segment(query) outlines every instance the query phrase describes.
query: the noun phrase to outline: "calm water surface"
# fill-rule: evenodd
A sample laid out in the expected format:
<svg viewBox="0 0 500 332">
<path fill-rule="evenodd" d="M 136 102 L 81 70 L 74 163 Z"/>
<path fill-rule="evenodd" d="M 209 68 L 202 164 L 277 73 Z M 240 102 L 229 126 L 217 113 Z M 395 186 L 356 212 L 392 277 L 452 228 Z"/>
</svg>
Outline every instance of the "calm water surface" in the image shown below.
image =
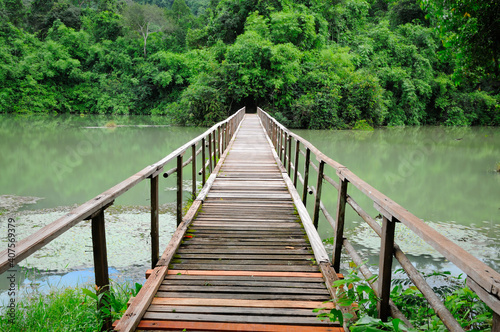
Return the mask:
<svg viewBox="0 0 500 332">
<path fill-rule="evenodd" d="M 346 166 L 371 185 L 456 242 L 498 271 L 500 266 L 500 174 L 493 171 L 500 160 L 500 128 L 459 128 L 421 127 L 413 128 L 378 129 L 372 132 L 299 130 L 295 131 L 329 156 Z M 44 118 L 0 116 L 0 195 L 33 196 L 43 198 L 35 204 L 23 206 L 21 210 L 35 210 L 80 204 L 92 198 L 150 164 L 156 162 L 181 145 L 203 132 L 205 128 L 183 128 L 166 126 L 162 118 L 139 117 L 53 116 Z M 396 240 L 421 269 L 455 269 L 448 262 L 399 224 Z M 354 212 L 347 210 L 347 235 L 370 263 L 376 263 L 379 241 Z M 149 205 L 149 185 L 146 181 L 118 199 L 115 206 Z M 175 178 L 161 179 L 160 203 L 175 202 Z M 378 214 L 370 201 L 350 186 L 349 192 L 374 218 Z M 322 198 L 327 207 L 333 214 L 337 194 L 325 184 Z M 325 239 L 332 235 L 327 222 L 321 219 L 320 232 Z M 0 216 L 2 243 L 5 243 L 6 221 Z M 336 174 L 331 170 L 326 170 L 332 178 Z M 309 179 L 316 179 L 313 172 Z M 310 196 L 309 207 L 313 205 Z"/>
<path fill-rule="evenodd" d="M 500 128 L 465 128 L 420 127 L 416 128 L 389 128 L 377 129 L 373 132 L 296 130 L 296 132 L 329 156 L 347 167 L 375 188 L 386 195 L 497 270 L 500 266 L 500 173 L 495 172 L 495 166 L 500 160 Z M 414 256 L 419 268 L 437 268 L 454 269 L 443 258 L 401 225 L 397 227 L 397 239 L 403 250 Z M 378 252 L 379 239 L 372 236 L 359 216 L 348 207 L 347 221 L 348 235 L 353 237 L 359 248 L 373 254 Z M 374 217 L 378 215 L 371 202 L 351 185 L 347 191 Z M 329 191 L 322 199 L 333 213 L 337 195 Z M 320 227 L 323 237 L 331 236 L 330 228 L 325 221 Z M 370 259 L 373 264 L 377 259 Z M 336 174 L 330 171 L 332 177 Z"/>
</svg>

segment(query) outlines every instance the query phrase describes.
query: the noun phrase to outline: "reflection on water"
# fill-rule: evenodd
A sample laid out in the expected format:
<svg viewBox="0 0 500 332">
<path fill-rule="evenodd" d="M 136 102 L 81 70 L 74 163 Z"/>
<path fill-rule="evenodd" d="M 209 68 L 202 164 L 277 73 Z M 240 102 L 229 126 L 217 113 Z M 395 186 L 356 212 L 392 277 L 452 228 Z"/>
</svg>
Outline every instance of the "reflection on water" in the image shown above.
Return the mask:
<svg viewBox="0 0 500 332">
<path fill-rule="evenodd" d="M 368 183 L 450 238 L 498 271 L 500 266 L 500 174 L 493 171 L 496 163 L 500 161 L 500 128 L 464 128 L 420 127 L 416 128 L 382 128 L 372 132 L 295 130 L 324 153 L 347 167 Z M 380 240 L 371 234 L 357 214 L 348 208 L 346 227 L 359 246 L 376 255 Z M 435 263 L 442 260 L 432 253 L 434 249 L 420 246 L 409 241 L 415 238 L 404 225 L 398 225 L 399 243 L 404 251 L 415 257 L 417 264 L 424 266 L 430 262 Z M 372 202 L 350 185 L 348 191 L 373 218 L 379 214 L 372 206 Z M 327 185 L 323 185 L 322 200 L 334 214 L 337 195 Z M 332 237 L 331 228 L 324 220 L 320 228 L 323 238 Z M 334 171 L 327 170 L 328 174 L 336 179 Z M 312 178 L 316 180 L 314 172 Z"/>
<path fill-rule="evenodd" d="M 83 203 L 151 164 L 159 160 L 177 148 L 203 132 L 204 128 L 165 127 L 165 118 L 130 116 L 117 117 L 91 116 L 82 117 L 74 116 L 32 117 L 28 118 L 0 115 L 0 168 L 2 172 L 0 179 L 0 195 L 5 194 L 23 196 L 34 196 L 44 198 L 38 204 L 30 205 L 29 209 L 48 208 Z M 116 203 L 123 205 L 146 205 L 149 193 L 149 185 L 145 182 L 132 189 L 133 193 L 122 196 Z M 175 194 L 160 195 L 164 202 L 171 201 Z M 173 180 L 160 182 L 166 186 L 172 186 Z M 135 125 L 154 125 L 154 127 L 144 127 Z"/>
</svg>

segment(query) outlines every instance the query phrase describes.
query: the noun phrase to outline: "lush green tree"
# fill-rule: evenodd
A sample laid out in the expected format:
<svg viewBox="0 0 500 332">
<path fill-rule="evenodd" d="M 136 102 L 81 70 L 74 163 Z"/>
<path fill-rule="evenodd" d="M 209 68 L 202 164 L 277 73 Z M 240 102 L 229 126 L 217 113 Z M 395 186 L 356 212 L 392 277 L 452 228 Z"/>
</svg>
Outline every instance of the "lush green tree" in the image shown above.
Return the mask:
<svg viewBox="0 0 500 332">
<path fill-rule="evenodd" d="M 124 11 L 123 15 L 127 25 L 134 31 L 139 34 L 142 39 L 143 47 L 143 54 L 145 59 L 147 56 L 147 42 L 151 34 L 161 31 L 166 28 L 168 23 L 164 13 L 159 7 L 152 5 L 141 5 L 137 3 L 129 3 Z"/>
<path fill-rule="evenodd" d="M 8 21 L 17 26 L 21 26 L 24 21 L 26 14 L 26 9 L 22 1 L 23 0 L 0 0 L 0 18 L 3 21 Z"/>
<path fill-rule="evenodd" d="M 429 17 L 439 32 L 444 45 L 448 51 L 446 55 L 457 62 L 455 80 L 459 84 L 467 79 L 476 80 L 480 78 L 484 78 L 498 82 L 500 78 L 500 1 L 448 0 L 441 1 L 421 1 L 422 5 L 429 13 Z M 496 89 L 500 88 L 495 84 Z"/>
</svg>

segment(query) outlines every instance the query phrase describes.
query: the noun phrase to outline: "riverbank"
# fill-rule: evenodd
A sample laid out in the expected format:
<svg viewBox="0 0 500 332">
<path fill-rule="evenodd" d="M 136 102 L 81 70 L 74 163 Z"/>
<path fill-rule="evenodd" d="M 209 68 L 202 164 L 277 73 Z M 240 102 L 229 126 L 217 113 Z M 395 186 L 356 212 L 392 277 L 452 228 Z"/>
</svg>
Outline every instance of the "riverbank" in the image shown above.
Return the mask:
<svg viewBox="0 0 500 332">
<path fill-rule="evenodd" d="M 0 314 L 0 330 L 4 332 L 33 331 L 63 331 L 67 332 L 76 331 L 86 331 L 91 332 L 100 331 L 103 323 L 103 318 L 107 311 L 97 311 L 97 301 L 96 290 L 91 286 L 79 287 L 60 288 L 54 287 L 47 292 L 34 288 L 31 293 L 18 298 L 14 306 Z M 121 283 L 112 283 L 109 301 L 112 319 L 119 319 L 124 312 L 130 297 L 135 296 L 141 288 L 141 284 Z"/>
</svg>

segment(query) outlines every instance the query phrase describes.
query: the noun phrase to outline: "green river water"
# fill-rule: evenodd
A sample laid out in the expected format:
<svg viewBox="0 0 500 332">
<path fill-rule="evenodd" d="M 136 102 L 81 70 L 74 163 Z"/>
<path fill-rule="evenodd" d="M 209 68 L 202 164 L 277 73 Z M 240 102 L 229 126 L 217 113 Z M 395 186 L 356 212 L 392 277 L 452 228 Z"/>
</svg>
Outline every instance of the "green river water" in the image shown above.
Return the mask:
<svg viewBox="0 0 500 332">
<path fill-rule="evenodd" d="M 361 178 L 491 266 L 498 271 L 500 267 L 500 173 L 493 171 L 500 160 L 500 128 L 462 128 L 421 127 L 417 128 L 381 128 L 372 132 L 295 130 L 327 155 L 349 168 Z M 7 241 L 7 219 L 12 216 L 16 221 L 16 235 L 19 240 L 68 212 L 71 208 L 92 198 L 162 157 L 201 133 L 206 128 L 184 128 L 167 126 L 163 118 L 131 116 L 126 117 L 80 116 L 17 117 L 2 115 L 0 119 L 0 242 L 5 249 Z M 113 278 L 140 281 L 145 268 L 149 268 L 149 183 L 145 181 L 119 198 L 107 214 L 108 255 Z M 92 257 L 89 222 L 82 222 L 19 265 L 25 268 L 36 268 L 38 277 L 19 270 L 18 283 L 27 285 L 34 280 L 43 285 L 72 285 L 86 281 L 84 275 L 91 277 Z M 458 272 L 453 266 L 403 226 L 398 224 L 396 240 L 419 268 L 424 270 L 443 269 Z M 371 264 L 376 264 L 379 240 L 353 211 L 347 209 L 346 234 Z M 160 202 L 162 206 L 160 244 L 164 248 L 175 228 L 175 220 L 172 209 L 175 198 L 175 178 L 160 179 Z M 325 183 L 322 200 L 334 216 L 336 193 Z M 350 187 L 348 192 L 374 217 L 378 214 L 367 199 Z M 332 235 L 327 221 L 320 220 L 320 234 L 325 240 Z M 0 275 L 0 289 L 7 289 L 5 278 Z M 334 178 L 335 172 L 327 169 L 328 174 Z M 191 186 L 186 176 L 186 189 Z M 315 185 L 315 173 L 310 178 Z M 310 195 L 308 207 L 313 206 Z"/>
</svg>

